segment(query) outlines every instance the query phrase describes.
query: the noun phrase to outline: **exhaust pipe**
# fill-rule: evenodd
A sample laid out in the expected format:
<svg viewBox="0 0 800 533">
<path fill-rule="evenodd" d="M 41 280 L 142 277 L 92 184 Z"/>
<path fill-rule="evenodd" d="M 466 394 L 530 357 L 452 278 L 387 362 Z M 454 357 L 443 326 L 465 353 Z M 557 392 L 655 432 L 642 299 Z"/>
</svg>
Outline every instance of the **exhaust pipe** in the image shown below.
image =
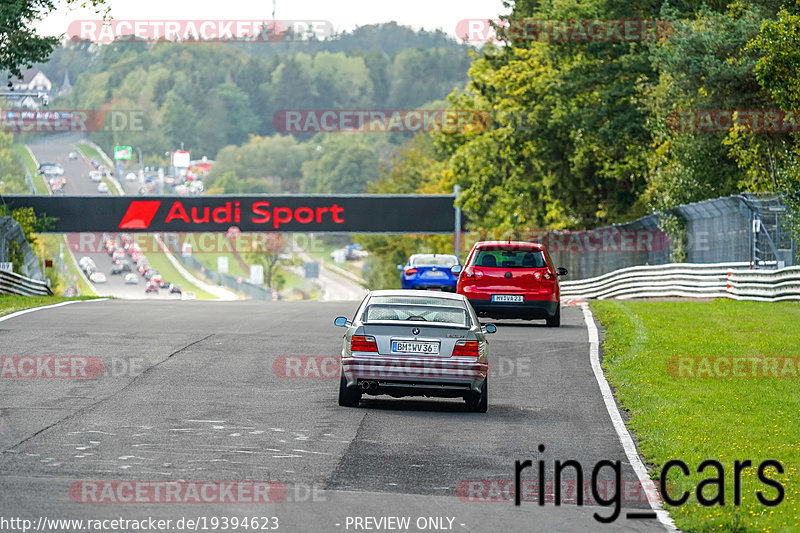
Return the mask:
<svg viewBox="0 0 800 533">
<path fill-rule="evenodd" d="M 374 390 L 378 388 L 378 386 L 377 382 L 371 381 L 362 381 L 360 385 L 361 389 L 364 391 L 370 390 Z"/>
</svg>

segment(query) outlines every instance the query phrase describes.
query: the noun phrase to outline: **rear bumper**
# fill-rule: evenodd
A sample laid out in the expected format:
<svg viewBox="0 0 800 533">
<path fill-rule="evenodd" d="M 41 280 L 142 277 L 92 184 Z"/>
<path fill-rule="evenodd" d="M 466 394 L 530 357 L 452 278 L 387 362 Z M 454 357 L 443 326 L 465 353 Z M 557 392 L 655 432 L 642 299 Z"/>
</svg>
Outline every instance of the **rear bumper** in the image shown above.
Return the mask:
<svg viewBox="0 0 800 533">
<path fill-rule="evenodd" d="M 449 292 L 456 292 L 457 280 L 451 282 L 439 280 L 433 281 L 434 280 L 422 281 L 407 281 L 403 280 L 400 286 L 404 289 L 429 290 L 439 290 Z"/>
<path fill-rule="evenodd" d="M 554 317 L 560 305 L 559 301 L 545 300 L 527 300 L 518 303 L 502 302 L 492 302 L 491 299 L 477 299 L 469 298 L 470 303 L 478 315 L 495 318 L 531 318 L 544 319 Z"/>
<path fill-rule="evenodd" d="M 473 393 L 479 393 L 488 373 L 488 364 L 485 359 L 465 358 L 404 357 L 360 355 L 342 358 L 342 372 L 346 379 L 348 387 L 360 387 L 364 381 L 376 386 L 363 391 L 367 394 L 387 394 L 398 397 L 405 396 L 460 397 Z"/>
</svg>

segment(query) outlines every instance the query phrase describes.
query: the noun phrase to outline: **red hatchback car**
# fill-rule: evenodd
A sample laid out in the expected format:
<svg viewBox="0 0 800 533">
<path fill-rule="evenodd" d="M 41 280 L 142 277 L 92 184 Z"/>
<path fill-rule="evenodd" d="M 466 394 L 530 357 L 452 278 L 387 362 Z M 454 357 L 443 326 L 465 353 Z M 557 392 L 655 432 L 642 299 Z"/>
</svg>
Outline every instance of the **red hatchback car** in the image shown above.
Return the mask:
<svg viewBox="0 0 800 533">
<path fill-rule="evenodd" d="M 544 246 L 535 243 L 516 241 L 481 241 L 474 245 L 459 275 L 457 293 L 465 296 L 479 316 L 502 318 L 545 319 L 549 327 L 560 327 L 560 294 L 558 276 L 567 275 L 567 270 L 563 268 L 555 269 Z"/>
</svg>

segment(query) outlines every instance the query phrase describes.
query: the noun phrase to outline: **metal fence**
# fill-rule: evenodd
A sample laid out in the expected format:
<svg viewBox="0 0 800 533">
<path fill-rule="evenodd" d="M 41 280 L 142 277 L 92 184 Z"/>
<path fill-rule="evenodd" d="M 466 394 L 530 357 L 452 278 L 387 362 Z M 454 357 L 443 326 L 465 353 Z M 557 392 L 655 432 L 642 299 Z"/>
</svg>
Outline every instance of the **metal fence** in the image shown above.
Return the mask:
<svg viewBox="0 0 800 533">
<path fill-rule="evenodd" d="M 44 281 L 45 277 L 42 272 L 37 258 L 26 239 L 24 232 L 20 225 L 10 216 L 4 216 L 0 218 L 0 262 L 10 262 L 11 258 L 9 254 L 9 246 L 12 242 L 16 243 L 22 254 L 22 260 L 21 264 L 17 265 L 18 273 L 25 277 L 40 281 Z"/>
<path fill-rule="evenodd" d="M 229 274 L 221 273 L 204 265 L 192 255 L 184 255 L 178 248 L 177 244 L 173 242 L 169 242 L 168 244 L 174 256 L 186 267 L 202 273 L 208 279 L 210 283 L 228 288 L 232 290 L 240 292 L 250 297 L 255 300 L 272 300 L 272 291 L 265 287 L 254 284 L 246 280 L 239 281 L 238 277 Z"/>
<path fill-rule="evenodd" d="M 588 232 L 549 232 L 542 241 L 547 245 L 555 266 L 565 266 L 569 271 L 569 279 L 582 279 L 595 277 L 624 268 L 643 265 L 660 265 L 673 262 L 675 250 L 679 247 L 685 252 L 685 263 L 719 263 L 744 262 L 755 268 L 783 268 L 797 264 L 797 243 L 792 237 L 787 207 L 780 196 L 741 194 L 682 205 L 674 209 L 671 214 L 678 217 L 680 231 L 670 239 L 662 229 L 667 216 L 658 213 L 646 216 L 630 223 L 609 226 Z M 588 246 L 592 234 L 599 236 L 600 245 Z M 619 242 L 631 242 L 627 249 L 620 249 Z"/>
</svg>

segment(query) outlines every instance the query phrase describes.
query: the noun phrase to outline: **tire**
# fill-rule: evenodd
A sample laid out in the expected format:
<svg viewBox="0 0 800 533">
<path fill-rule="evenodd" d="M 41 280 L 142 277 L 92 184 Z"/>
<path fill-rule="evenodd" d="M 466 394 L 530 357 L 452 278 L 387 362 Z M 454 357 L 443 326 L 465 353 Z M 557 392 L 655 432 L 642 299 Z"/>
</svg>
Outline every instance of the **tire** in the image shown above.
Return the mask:
<svg viewBox="0 0 800 533">
<path fill-rule="evenodd" d="M 488 376 L 484 381 L 480 394 L 474 394 L 466 400 L 468 412 L 486 413 L 488 408 Z"/>
<path fill-rule="evenodd" d="M 341 375 L 338 400 L 339 406 L 348 407 L 358 407 L 361 397 L 361 392 L 356 388 L 348 388 L 346 379 L 344 375 Z"/>
<path fill-rule="evenodd" d="M 555 314 L 552 318 L 548 318 L 546 319 L 546 323 L 547 327 L 560 327 L 560 315 L 561 317 L 560 308 L 560 302 L 557 308 L 557 310 Z"/>
</svg>

